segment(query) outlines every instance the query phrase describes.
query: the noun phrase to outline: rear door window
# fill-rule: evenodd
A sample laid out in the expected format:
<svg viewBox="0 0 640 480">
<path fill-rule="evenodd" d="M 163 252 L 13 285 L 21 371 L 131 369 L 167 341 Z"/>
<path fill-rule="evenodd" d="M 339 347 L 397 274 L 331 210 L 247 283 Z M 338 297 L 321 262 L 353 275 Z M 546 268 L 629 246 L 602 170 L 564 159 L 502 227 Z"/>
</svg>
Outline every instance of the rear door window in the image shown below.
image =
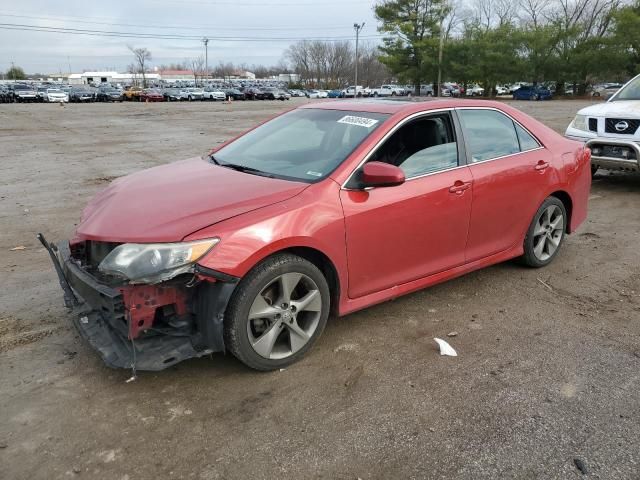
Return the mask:
<svg viewBox="0 0 640 480">
<path fill-rule="evenodd" d="M 464 134 L 470 152 L 472 163 L 475 163 L 521 152 L 514 123 L 509 117 L 495 110 L 477 109 L 462 109 L 458 111 Z"/>
</svg>

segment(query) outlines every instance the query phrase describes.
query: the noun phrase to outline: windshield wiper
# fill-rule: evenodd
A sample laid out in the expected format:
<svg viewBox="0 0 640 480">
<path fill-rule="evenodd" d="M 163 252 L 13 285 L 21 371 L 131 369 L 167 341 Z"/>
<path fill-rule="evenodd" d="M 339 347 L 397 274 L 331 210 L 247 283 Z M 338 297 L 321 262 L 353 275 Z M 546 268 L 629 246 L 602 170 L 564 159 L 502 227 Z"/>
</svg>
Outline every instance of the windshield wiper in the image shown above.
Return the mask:
<svg viewBox="0 0 640 480">
<path fill-rule="evenodd" d="M 229 163 L 221 163 L 216 160 L 212 158 L 213 161 L 218 165 L 222 167 L 228 168 L 245 173 L 253 174 L 270 178 L 275 178 L 275 176 L 267 172 L 247 166 Z"/>
</svg>

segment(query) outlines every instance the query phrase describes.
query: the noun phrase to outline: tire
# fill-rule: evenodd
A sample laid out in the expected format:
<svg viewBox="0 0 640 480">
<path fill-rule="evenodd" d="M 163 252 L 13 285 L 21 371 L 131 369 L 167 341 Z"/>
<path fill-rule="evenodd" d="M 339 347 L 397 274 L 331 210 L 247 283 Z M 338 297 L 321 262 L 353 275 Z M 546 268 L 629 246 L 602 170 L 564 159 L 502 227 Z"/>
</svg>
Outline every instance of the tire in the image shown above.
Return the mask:
<svg viewBox="0 0 640 480">
<path fill-rule="evenodd" d="M 373 94 L 374 97 L 378 97 L 378 92 L 374 92 L 374 96 Z"/>
<path fill-rule="evenodd" d="M 600 168 L 596 165 L 591 165 L 591 177 L 593 178 L 596 174 L 599 169 Z"/>
<path fill-rule="evenodd" d="M 567 220 L 568 220 L 566 210 L 562 201 L 556 197 L 551 196 L 544 201 L 537 211 L 528 229 L 524 242 L 524 255 L 520 258 L 524 264 L 531 267 L 538 268 L 548 265 L 555 257 L 560 250 L 566 232 Z"/>
<path fill-rule="evenodd" d="M 330 293 L 326 279 L 317 267 L 303 258 L 290 254 L 277 254 L 258 264 L 241 280 L 233 294 L 225 314 L 224 326 L 225 344 L 236 358 L 251 368 L 262 371 L 268 371 L 286 367 L 300 359 L 312 346 L 325 328 L 330 309 Z M 312 296 L 303 309 L 301 300 L 310 295 Z M 298 317 L 302 312 L 306 315 Z M 263 313 L 263 317 L 256 316 Z"/>
</svg>

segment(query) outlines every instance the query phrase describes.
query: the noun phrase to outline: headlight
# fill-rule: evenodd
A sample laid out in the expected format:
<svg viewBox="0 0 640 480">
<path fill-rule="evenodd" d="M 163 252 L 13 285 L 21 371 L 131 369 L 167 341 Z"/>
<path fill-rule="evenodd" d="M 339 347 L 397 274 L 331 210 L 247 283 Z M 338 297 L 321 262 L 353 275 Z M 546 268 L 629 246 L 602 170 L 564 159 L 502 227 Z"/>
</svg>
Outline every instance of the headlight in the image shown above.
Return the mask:
<svg viewBox="0 0 640 480">
<path fill-rule="evenodd" d="M 156 283 L 170 279 L 179 274 L 192 271 L 194 263 L 202 257 L 219 242 L 218 238 L 192 242 L 147 244 L 123 244 L 118 246 L 103 259 L 98 268 L 101 272 L 126 278 L 132 283 Z"/>
<path fill-rule="evenodd" d="M 588 131 L 586 119 L 586 115 L 576 115 L 572 123 L 573 123 L 573 127 L 579 130 Z"/>
</svg>

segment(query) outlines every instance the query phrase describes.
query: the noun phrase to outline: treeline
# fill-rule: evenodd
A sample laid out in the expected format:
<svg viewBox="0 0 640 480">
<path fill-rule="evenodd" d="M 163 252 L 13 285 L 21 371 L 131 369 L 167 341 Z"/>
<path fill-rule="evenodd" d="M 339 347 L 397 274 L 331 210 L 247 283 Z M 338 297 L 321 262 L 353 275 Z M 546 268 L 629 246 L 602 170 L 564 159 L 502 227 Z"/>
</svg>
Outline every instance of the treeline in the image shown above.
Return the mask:
<svg viewBox="0 0 640 480">
<path fill-rule="evenodd" d="M 315 41 L 301 41 L 289 47 L 285 53 L 285 59 L 288 63 L 291 71 L 300 74 L 302 83 L 310 87 L 323 88 L 342 88 L 353 83 L 355 70 L 355 47 L 353 42 L 345 41 L 337 42 Z M 359 45 L 358 58 L 358 83 L 365 86 L 376 86 L 389 80 L 391 76 L 390 72 L 380 61 L 378 47 L 373 44 L 364 42 Z"/>
<path fill-rule="evenodd" d="M 374 7 L 380 31 L 384 36 L 380 59 L 404 84 L 438 83 L 438 79 L 455 81 L 466 84 L 479 82 L 488 94 L 499 84 L 516 81 L 543 82 L 555 81 L 560 94 L 566 83 L 577 85 L 576 93 L 584 93 L 586 87 L 594 82 L 624 80 L 637 73 L 640 66 L 640 0 L 631 3 L 623 0 L 479 0 L 467 7 L 444 0 L 386 0 Z"/>
</svg>

